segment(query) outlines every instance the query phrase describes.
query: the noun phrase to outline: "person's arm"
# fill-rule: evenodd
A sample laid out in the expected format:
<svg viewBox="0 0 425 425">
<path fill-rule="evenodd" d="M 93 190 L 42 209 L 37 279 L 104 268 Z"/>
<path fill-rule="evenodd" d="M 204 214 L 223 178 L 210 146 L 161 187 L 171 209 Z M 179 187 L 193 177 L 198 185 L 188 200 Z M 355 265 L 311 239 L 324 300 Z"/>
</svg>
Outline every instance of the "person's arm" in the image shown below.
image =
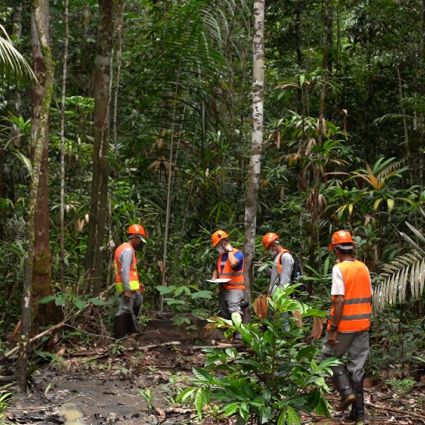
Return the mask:
<svg viewBox="0 0 425 425">
<path fill-rule="evenodd" d="M 121 268 L 120 272 L 122 281 L 124 286 L 124 296 L 129 298 L 132 294 L 129 281 L 130 279 L 130 269 L 133 257 L 133 252 L 130 248 L 126 248 L 121 254 L 120 258 L 121 264 Z"/>
<path fill-rule="evenodd" d="M 331 290 L 332 300 L 332 304 L 334 308 L 334 314 L 331 323 L 331 327 L 328 333 L 328 343 L 332 346 L 336 345 L 338 341 L 337 340 L 338 327 L 342 317 L 342 314 L 345 301 L 345 287 L 341 271 L 338 266 L 334 266 L 332 273 L 332 286 Z"/>
<path fill-rule="evenodd" d="M 280 285 L 291 283 L 291 278 L 294 262 L 292 255 L 287 252 L 282 255 L 281 255 L 280 259 L 282 267 L 282 270 L 280 274 Z"/>
<path fill-rule="evenodd" d="M 214 280 L 218 278 L 218 274 L 217 269 L 215 266 L 212 276 L 212 280 Z"/>
<path fill-rule="evenodd" d="M 236 254 L 236 255 L 232 252 L 233 248 L 230 244 L 230 243 L 226 245 L 225 249 L 228 253 L 228 259 L 232 268 L 234 269 L 238 267 L 243 259 L 243 254 L 239 250 Z M 240 252 L 242 255 L 242 260 L 241 257 Z"/>
</svg>

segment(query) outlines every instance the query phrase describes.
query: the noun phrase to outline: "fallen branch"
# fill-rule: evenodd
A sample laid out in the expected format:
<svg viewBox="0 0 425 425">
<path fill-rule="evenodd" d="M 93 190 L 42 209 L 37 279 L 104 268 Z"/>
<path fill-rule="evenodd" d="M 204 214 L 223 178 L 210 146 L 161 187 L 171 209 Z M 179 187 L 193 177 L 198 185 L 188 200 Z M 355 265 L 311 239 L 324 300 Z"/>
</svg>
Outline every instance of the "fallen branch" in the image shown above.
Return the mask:
<svg viewBox="0 0 425 425">
<path fill-rule="evenodd" d="M 170 342 L 165 342 L 158 344 L 154 344 L 143 346 L 129 347 L 123 348 L 123 351 L 119 354 L 125 354 L 126 352 L 139 351 L 148 351 L 156 348 L 165 347 L 173 347 L 181 345 L 181 341 L 168 341 Z M 97 350 L 94 350 L 64 354 L 63 357 L 71 358 L 76 357 L 86 357 L 95 356 L 96 359 L 98 359 L 108 355 L 108 350 L 101 349 Z"/>
<path fill-rule="evenodd" d="M 50 410 L 55 407 L 60 406 L 62 406 L 67 403 L 77 398 L 86 397 L 86 395 L 84 394 L 79 394 L 60 402 L 52 404 L 41 406 L 37 406 L 15 407 L 8 407 L 7 411 L 39 411 Z"/>
<path fill-rule="evenodd" d="M 410 412 L 386 406 L 381 406 L 367 402 L 365 404 L 370 407 L 375 409 L 387 411 L 400 414 L 404 416 L 411 417 L 418 419 L 425 423 L 425 416 Z"/>
<path fill-rule="evenodd" d="M 30 344 L 51 333 L 56 330 L 61 328 L 66 325 L 68 320 L 74 319 L 83 312 L 90 306 L 93 304 L 87 304 L 86 307 L 73 313 L 67 318 L 47 329 L 39 334 L 36 335 L 29 340 L 29 344 Z M 8 358 L 18 351 L 19 351 L 20 346 L 18 343 L 15 347 L 4 354 L 4 358 Z M 105 290 L 100 293 L 98 297 L 100 298 L 112 288 L 115 285 L 113 284 Z"/>
<path fill-rule="evenodd" d="M 64 320 L 60 322 L 33 337 L 29 340 L 29 344 L 31 344 L 36 341 L 45 336 L 62 327 L 66 324 L 66 320 Z M 19 350 L 20 346 L 18 343 L 15 347 L 4 354 L 4 358 L 7 358 L 11 356 Z"/>
</svg>

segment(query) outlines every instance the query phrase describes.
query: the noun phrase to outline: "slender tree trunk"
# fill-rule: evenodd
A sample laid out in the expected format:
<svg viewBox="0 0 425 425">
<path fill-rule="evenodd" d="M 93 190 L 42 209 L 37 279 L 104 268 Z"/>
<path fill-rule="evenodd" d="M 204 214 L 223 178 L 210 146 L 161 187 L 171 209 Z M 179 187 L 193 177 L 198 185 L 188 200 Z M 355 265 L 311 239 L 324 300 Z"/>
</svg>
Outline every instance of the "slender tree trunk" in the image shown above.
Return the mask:
<svg viewBox="0 0 425 425">
<path fill-rule="evenodd" d="M 33 327 L 36 332 L 38 326 L 52 323 L 60 318 L 60 310 L 53 302 L 46 304 L 39 304 L 39 300 L 45 296 L 54 294 L 51 284 L 51 252 L 49 242 L 50 221 L 48 189 L 49 189 L 48 173 L 49 167 L 49 111 L 43 112 L 45 98 L 48 91 L 52 91 L 53 82 L 48 74 L 54 70 L 47 70 L 47 66 L 53 66 L 46 61 L 45 48 L 42 43 L 39 27 L 34 15 L 32 22 L 32 43 L 34 62 L 34 70 L 40 84 L 34 86 L 32 99 L 33 103 L 32 118 L 32 149 L 34 149 L 34 140 L 41 131 L 43 135 L 42 141 L 43 145 L 38 190 L 37 203 L 35 211 L 34 228 L 35 233 L 32 283 L 31 306 L 33 318 Z M 48 44 L 46 48 L 50 49 L 49 30 L 49 0 L 44 0 L 40 4 L 42 11 L 40 17 L 43 34 Z M 47 114 L 47 118 L 43 121 L 43 114 Z"/>
<path fill-rule="evenodd" d="M 91 202 L 89 218 L 86 264 L 88 289 L 92 291 L 101 286 L 103 267 L 103 245 L 105 233 L 106 215 L 108 208 L 108 187 L 109 165 L 108 161 L 109 141 L 109 117 L 110 95 L 110 73 L 111 65 L 113 21 L 113 0 L 99 0 L 99 18 L 97 38 L 97 50 L 94 83 L 94 97 L 95 101 L 94 114 L 94 146 L 93 169 L 91 192 Z"/>
<path fill-rule="evenodd" d="M 259 186 L 261 167 L 261 153 L 263 138 L 263 116 L 264 94 L 264 30 L 265 0 L 255 0 L 254 5 L 253 63 L 252 107 L 252 115 L 253 123 L 251 143 L 251 155 L 248 170 L 245 203 L 244 242 L 245 264 L 245 275 L 246 295 L 247 299 L 251 300 L 251 291 L 253 279 L 253 262 L 255 247 L 255 241 L 257 210 L 258 204 L 257 199 Z"/>
<path fill-rule="evenodd" d="M 322 10 L 324 25 L 324 31 L 323 68 L 327 70 L 329 74 L 331 74 L 333 65 L 333 59 L 331 54 L 333 42 L 333 21 L 332 0 L 323 0 L 322 6 Z"/>
<path fill-rule="evenodd" d="M 164 235 L 164 239 L 163 258 L 161 270 L 162 272 L 162 276 L 161 283 L 163 286 L 167 286 L 167 268 L 168 246 L 168 241 L 170 226 L 172 195 L 173 164 L 174 156 L 174 146 L 175 132 L 176 118 L 177 100 L 177 96 L 179 88 L 179 70 L 177 74 L 176 90 L 175 88 L 174 99 L 171 133 L 170 143 L 169 158 L 169 164 L 167 188 L 166 214 L 166 218 Z M 161 293 L 160 299 L 160 303 L 159 310 L 163 312 L 163 296 Z"/>
<path fill-rule="evenodd" d="M 396 68 L 398 83 L 399 97 L 401 113 L 402 113 L 402 118 L 404 134 L 404 141 L 406 148 L 406 153 L 408 165 L 412 167 L 412 160 L 411 156 L 409 138 L 408 127 L 405 108 L 403 103 L 404 99 L 403 84 L 400 71 L 399 64 Z"/>
<path fill-rule="evenodd" d="M 25 260 L 22 311 L 22 327 L 19 354 L 17 364 L 17 379 L 20 390 L 25 391 L 27 386 L 27 368 L 29 348 L 28 342 L 31 330 L 31 298 L 33 275 L 33 265 L 36 233 L 35 224 L 39 190 L 42 171 L 43 152 L 48 136 L 48 129 L 49 113 L 52 96 L 54 73 L 54 65 L 48 39 L 49 0 L 33 0 L 32 20 L 36 30 L 37 40 L 40 46 L 41 56 L 34 56 L 34 68 L 38 80 L 35 84 L 34 93 L 37 100 L 34 106 L 37 113 L 31 136 L 33 152 L 33 159 L 27 223 L 27 254 Z M 39 50 L 34 49 L 34 54 Z"/>
<path fill-rule="evenodd" d="M 124 6 L 124 0 L 119 0 L 117 5 L 116 20 L 116 26 L 115 31 L 117 39 L 116 58 L 116 69 L 115 86 L 113 102 L 112 126 L 113 144 L 116 157 L 118 154 L 117 126 L 118 102 L 119 88 L 121 76 L 122 52 L 123 44 L 123 34 L 124 22 L 123 18 Z"/>
<path fill-rule="evenodd" d="M 64 216 L 65 212 L 65 104 L 66 96 L 67 74 L 68 49 L 69 43 L 69 0 L 65 0 L 64 9 L 64 27 L 65 25 L 63 62 L 62 79 L 61 101 L 60 122 L 61 152 L 60 163 L 61 161 L 60 180 L 60 278 L 61 288 L 64 288 L 65 268 L 65 264 L 64 260 L 65 256 L 64 240 L 65 224 Z"/>
</svg>

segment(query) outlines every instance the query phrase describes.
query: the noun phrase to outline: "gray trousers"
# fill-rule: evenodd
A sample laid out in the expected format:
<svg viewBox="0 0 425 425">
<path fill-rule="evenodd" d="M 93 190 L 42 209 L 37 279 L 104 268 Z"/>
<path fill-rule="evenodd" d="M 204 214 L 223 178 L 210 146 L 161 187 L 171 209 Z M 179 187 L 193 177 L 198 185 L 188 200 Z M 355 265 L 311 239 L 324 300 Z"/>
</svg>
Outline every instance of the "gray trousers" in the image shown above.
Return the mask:
<svg viewBox="0 0 425 425">
<path fill-rule="evenodd" d="M 134 292 L 130 298 L 127 298 L 122 295 L 119 296 L 119 301 L 118 310 L 116 314 L 116 318 L 117 317 L 123 314 L 130 314 L 134 315 L 135 314 L 135 310 L 139 309 L 142 304 L 143 300 L 143 295 L 139 292 Z"/>
<path fill-rule="evenodd" d="M 361 331 L 363 332 L 345 333 L 337 333 L 337 339 L 338 343 L 333 347 L 327 343 L 327 336 L 322 349 L 322 354 L 323 358 L 334 357 L 341 359 L 346 355 L 346 361 L 343 360 L 347 369 L 351 376 L 352 383 L 361 383 L 365 373 L 364 367 L 370 350 L 369 339 L 369 331 Z"/>
<path fill-rule="evenodd" d="M 231 314 L 236 312 L 242 315 L 242 310 L 240 305 L 244 295 L 244 291 L 235 289 L 228 290 L 224 289 L 220 289 L 218 294 L 220 313 L 221 317 L 227 319 L 231 319 Z"/>
</svg>

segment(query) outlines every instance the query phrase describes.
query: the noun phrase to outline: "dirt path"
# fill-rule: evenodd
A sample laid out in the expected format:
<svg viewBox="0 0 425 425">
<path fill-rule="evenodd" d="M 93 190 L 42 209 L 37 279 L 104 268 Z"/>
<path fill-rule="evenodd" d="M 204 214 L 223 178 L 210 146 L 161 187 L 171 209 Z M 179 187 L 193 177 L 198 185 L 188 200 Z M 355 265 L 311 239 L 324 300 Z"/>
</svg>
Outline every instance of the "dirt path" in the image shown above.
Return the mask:
<svg viewBox="0 0 425 425">
<path fill-rule="evenodd" d="M 196 424 L 194 412 L 174 404 L 172 399 L 178 388 L 182 387 L 193 365 L 203 365 L 202 345 L 214 343 L 210 340 L 201 341 L 196 333 L 190 335 L 166 323 L 154 323 L 143 334 L 118 343 L 88 348 L 80 347 L 73 353 L 62 352 L 61 356 L 34 372 L 30 397 L 14 396 L 6 413 L 6 424 L 81 425 L 121 425 Z M 421 384 L 409 395 L 391 393 L 384 384 L 367 389 L 366 396 L 371 424 L 380 425 L 393 423 L 403 425 L 425 424 L 425 395 Z M 342 417 L 331 419 L 304 417 L 303 424 L 337 425 L 345 423 Z M 221 423 L 232 424 L 235 420 L 229 420 Z M 205 424 L 218 423 L 205 420 Z M 337 399 L 333 393 L 329 399 Z"/>
</svg>

